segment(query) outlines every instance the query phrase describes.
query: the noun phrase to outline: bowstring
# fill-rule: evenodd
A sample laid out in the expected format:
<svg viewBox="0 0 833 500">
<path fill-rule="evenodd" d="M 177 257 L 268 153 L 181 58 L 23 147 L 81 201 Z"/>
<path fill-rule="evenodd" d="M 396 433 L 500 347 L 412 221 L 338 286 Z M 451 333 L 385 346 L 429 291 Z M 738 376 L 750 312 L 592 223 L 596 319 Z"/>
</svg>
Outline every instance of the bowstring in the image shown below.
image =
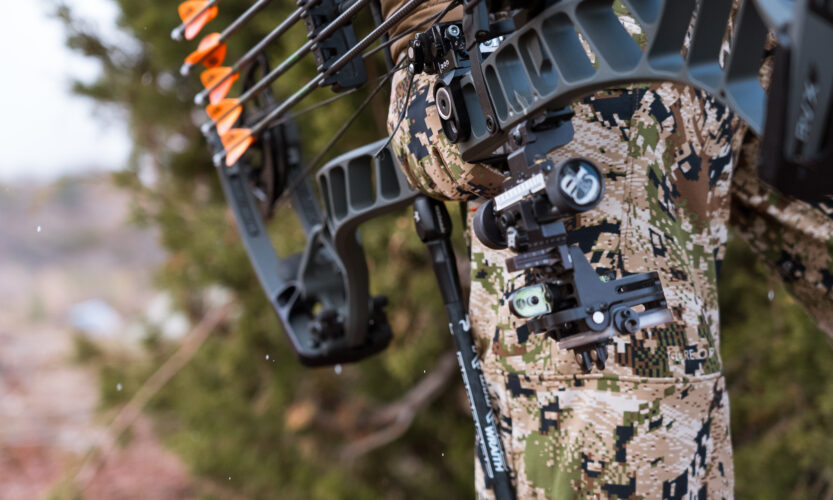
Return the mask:
<svg viewBox="0 0 833 500">
<path fill-rule="evenodd" d="M 402 109 L 395 125 L 384 144 L 374 153 L 374 157 L 379 158 L 380 154 L 389 146 L 393 138 L 398 131 L 400 126 L 408 112 L 413 85 L 415 77 L 415 73 L 409 69 L 409 77 L 404 105 Z"/>
</svg>

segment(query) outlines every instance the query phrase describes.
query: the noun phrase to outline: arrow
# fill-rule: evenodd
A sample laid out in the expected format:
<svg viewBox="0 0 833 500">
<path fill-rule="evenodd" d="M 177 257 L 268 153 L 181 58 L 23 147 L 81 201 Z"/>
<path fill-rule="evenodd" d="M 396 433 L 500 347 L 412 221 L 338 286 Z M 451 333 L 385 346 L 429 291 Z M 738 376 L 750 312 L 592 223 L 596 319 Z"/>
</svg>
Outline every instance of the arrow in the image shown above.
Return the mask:
<svg viewBox="0 0 833 500">
<path fill-rule="evenodd" d="M 218 9 L 216 6 L 219 0 L 187 0 L 178 5 L 178 11 L 182 23 L 172 31 L 171 36 L 174 40 L 181 40 L 184 34 L 186 39 L 190 40 L 194 39 L 204 26 L 218 15 Z"/>
<path fill-rule="evenodd" d="M 230 90 L 234 82 L 239 79 L 239 73 L 233 71 L 233 68 L 227 67 L 215 67 L 204 70 L 200 76 L 201 81 L 205 89 L 212 89 L 209 93 L 209 103 L 216 104 L 225 98 Z"/>
<path fill-rule="evenodd" d="M 206 38 L 211 37 L 210 45 L 207 43 L 203 51 L 203 42 L 200 43 L 200 47 L 187 58 L 184 65 L 181 67 L 180 72 L 183 76 L 187 76 L 193 66 L 201 62 L 207 67 L 219 66 L 225 57 L 226 47 L 225 41 L 241 28 L 261 10 L 269 4 L 272 0 L 258 0 L 219 34 L 213 33 Z M 215 51 L 223 55 L 221 59 L 217 64 L 205 64 L 204 60 L 215 55 Z"/>
</svg>

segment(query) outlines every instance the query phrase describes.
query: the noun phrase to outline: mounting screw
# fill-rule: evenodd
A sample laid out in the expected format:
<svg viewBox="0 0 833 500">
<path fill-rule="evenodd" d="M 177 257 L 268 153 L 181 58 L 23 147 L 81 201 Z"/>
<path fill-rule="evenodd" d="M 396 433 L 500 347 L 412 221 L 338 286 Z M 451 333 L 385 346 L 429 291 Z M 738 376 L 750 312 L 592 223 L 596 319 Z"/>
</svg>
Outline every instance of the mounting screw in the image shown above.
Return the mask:
<svg viewBox="0 0 833 500">
<path fill-rule="evenodd" d="M 445 31 L 446 38 L 455 38 L 459 36 L 460 34 L 460 28 L 456 25 L 452 25 L 447 28 L 446 33 Z"/>
<path fill-rule="evenodd" d="M 513 141 L 516 146 L 521 146 L 523 143 L 523 138 L 521 132 L 516 129 L 511 132 L 511 137 Z"/>
<path fill-rule="evenodd" d="M 409 45 L 407 52 L 407 56 L 410 61 L 409 70 L 411 74 L 422 73 L 424 69 L 424 53 L 419 49 L 420 45 L 419 40 L 414 40 Z"/>
<path fill-rule="evenodd" d="M 495 133 L 497 129 L 496 123 L 493 116 L 488 114 L 485 118 L 486 127 L 490 134 L 491 133 Z"/>
<path fill-rule="evenodd" d="M 604 315 L 601 311 L 597 311 L 593 313 L 592 317 L 592 321 L 596 324 L 601 324 L 604 320 Z"/>
</svg>

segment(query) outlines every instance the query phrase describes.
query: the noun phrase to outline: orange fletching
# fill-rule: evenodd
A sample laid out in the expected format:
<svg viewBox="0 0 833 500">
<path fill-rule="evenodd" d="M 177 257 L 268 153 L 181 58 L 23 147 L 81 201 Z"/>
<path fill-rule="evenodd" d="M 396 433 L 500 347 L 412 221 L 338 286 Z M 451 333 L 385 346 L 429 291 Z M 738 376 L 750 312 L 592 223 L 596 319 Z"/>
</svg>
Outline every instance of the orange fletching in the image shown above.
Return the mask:
<svg viewBox="0 0 833 500">
<path fill-rule="evenodd" d="M 185 60 L 186 64 L 193 65 L 201 62 L 207 67 L 215 67 L 221 64 L 226 54 L 226 45 L 221 42 L 221 38 L 219 33 L 212 33 L 202 39 L 197 49 L 189 55 Z"/>
<path fill-rule="evenodd" d="M 218 7 L 213 6 L 195 18 L 187 22 L 185 30 L 185 37 L 187 40 L 191 40 L 195 38 L 204 26 L 216 17 L 218 13 Z"/>
<path fill-rule="evenodd" d="M 225 99 L 216 104 L 211 104 L 206 107 L 206 111 L 211 120 L 215 122 L 220 119 L 232 109 L 238 106 L 239 102 L 239 99 Z"/>
<path fill-rule="evenodd" d="M 232 68 L 226 67 L 208 68 L 200 74 L 201 82 L 206 89 L 212 89 L 209 95 L 209 102 L 212 104 L 217 104 L 227 96 L 233 84 L 239 77 L 239 73 L 232 73 Z"/>
<path fill-rule="evenodd" d="M 232 71 L 231 67 L 227 67 L 219 66 L 221 67 L 210 68 L 203 71 L 200 76 L 201 83 L 203 84 L 204 88 L 209 89 L 213 87 L 218 82 L 227 77 Z"/>
<path fill-rule="evenodd" d="M 213 50 L 202 60 L 202 64 L 207 68 L 211 68 L 220 66 L 224 61 L 226 56 L 227 50 L 227 46 L 225 43 L 221 43 Z"/>
<path fill-rule="evenodd" d="M 220 101 L 225 98 L 228 94 L 234 82 L 239 78 L 239 74 L 235 73 L 232 77 L 229 78 L 224 81 L 209 93 L 209 101 L 212 103 L 216 103 Z"/>
<path fill-rule="evenodd" d="M 194 15 L 205 7 L 209 2 L 205 0 L 187 0 L 179 4 L 178 11 L 180 18 L 183 22 L 188 22 Z"/>
<path fill-rule="evenodd" d="M 247 150 L 255 140 L 251 133 L 251 129 L 232 129 L 225 134 L 221 135 L 221 140 L 226 151 L 226 166 L 233 166 Z"/>
<path fill-rule="evenodd" d="M 230 131 L 238 119 L 242 111 L 241 107 L 238 99 L 225 99 L 216 104 L 212 104 L 206 107 L 206 111 L 210 118 L 216 125 L 217 131 L 221 136 Z"/>
</svg>

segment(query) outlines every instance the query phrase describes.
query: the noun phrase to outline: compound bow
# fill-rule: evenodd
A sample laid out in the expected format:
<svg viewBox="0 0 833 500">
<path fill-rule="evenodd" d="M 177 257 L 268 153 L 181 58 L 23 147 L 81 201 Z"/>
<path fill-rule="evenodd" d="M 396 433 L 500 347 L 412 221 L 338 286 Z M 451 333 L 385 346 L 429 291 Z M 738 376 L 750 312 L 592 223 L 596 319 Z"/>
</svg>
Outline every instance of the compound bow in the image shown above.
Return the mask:
<svg viewBox="0 0 833 500">
<path fill-rule="evenodd" d="M 502 194 L 482 205 L 475 216 L 475 232 L 487 247 L 511 249 L 517 254 L 506 262 L 511 270 L 530 270 L 533 283 L 510 297 L 512 314 L 528 320 L 524 328 L 552 336 L 564 349 L 573 349 L 583 370 L 604 366 L 608 339 L 670 320 L 657 273 L 647 273 L 601 282 L 579 249 L 566 244 L 565 218 L 597 206 L 604 193 L 603 175 L 593 163 L 579 157 L 556 165 L 534 159 L 572 139 L 570 101 L 615 85 L 648 81 L 675 81 L 708 91 L 739 115 L 756 134 L 764 136 L 759 174 L 787 194 L 811 200 L 833 193 L 833 54 L 824 47 L 833 47 L 833 0 L 622 0 L 645 33 L 644 49 L 628 34 L 613 11 L 613 0 L 460 0 L 421 25 L 389 40 L 388 32 L 427 0 L 409 0 L 384 20 L 377 0 L 300 0 L 297 9 L 231 67 L 223 67 L 225 40 L 266 4 L 259 0 L 224 32 L 207 36 L 182 68 L 184 73 L 200 62 L 209 67 L 201 76 L 205 89 L 195 97 L 212 119 L 203 128 L 253 267 L 300 360 L 309 366 L 356 361 L 386 348 L 392 334 L 384 313 L 385 299 L 369 294 L 367 264 L 355 231 L 362 222 L 415 202 L 416 229 L 429 248 L 449 316 L 477 430 L 478 455 L 498 498 L 512 498 L 508 474 L 464 309 L 448 239 L 451 224 L 442 204 L 419 196 L 402 176 L 386 139 L 333 159 L 317 172 L 317 189 L 307 177 L 329 147 L 305 168 L 301 159 L 299 134 L 289 111 L 318 87 L 329 86 L 343 95 L 369 84 L 364 59 L 383 50 L 389 70 L 363 103 L 375 97 L 393 72 L 408 66 L 411 73 L 437 74 L 434 97 L 446 136 L 458 146 L 464 160 L 505 164 L 508 173 Z M 263 223 L 281 199 L 289 198 L 308 237 L 304 252 L 285 259 L 277 257 Z M 286 99 L 278 102 L 270 91 L 272 84 L 309 52 L 315 56 L 319 74 Z M 216 15 L 216 1 L 189 0 L 179 9 L 183 22 L 172 34 L 190 39 Z M 310 39 L 270 72 L 262 53 L 302 19 Z M 768 98 L 758 75 L 771 32 L 778 44 Z M 357 40 L 351 22 L 366 5 L 373 11 L 376 28 Z M 394 66 L 387 47 L 399 38 L 418 31 L 404 60 Z M 731 34 L 731 51 L 723 65 L 720 53 L 734 3 L 740 3 Z M 444 14 L 460 2 L 465 13 L 461 22 L 441 23 Z M 237 99 L 226 98 L 232 83 L 245 72 L 244 93 Z M 583 41 L 597 56 L 589 59 Z"/>
</svg>

